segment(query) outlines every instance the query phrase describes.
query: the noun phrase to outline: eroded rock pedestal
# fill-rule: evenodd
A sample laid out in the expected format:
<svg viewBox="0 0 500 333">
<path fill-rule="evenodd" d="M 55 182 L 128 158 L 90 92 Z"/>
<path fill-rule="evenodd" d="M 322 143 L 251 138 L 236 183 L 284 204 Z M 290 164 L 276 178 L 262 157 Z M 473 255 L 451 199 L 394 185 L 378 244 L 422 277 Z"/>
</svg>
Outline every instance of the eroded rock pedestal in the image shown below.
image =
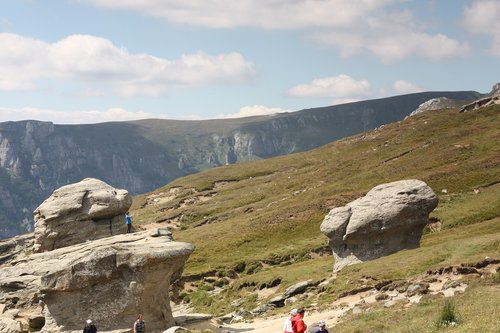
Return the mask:
<svg viewBox="0 0 500 333">
<path fill-rule="evenodd" d="M 338 271 L 347 265 L 374 259 L 391 254 L 403 249 L 410 249 L 419 247 L 423 229 L 429 221 L 429 213 L 438 205 L 438 198 L 429 186 L 420 180 L 403 180 L 376 186 L 363 197 L 351 202 L 345 206 L 332 209 L 326 216 L 320 227 L 322 232 L 330 239 L 329 243 L 335 258 L 334 271 Z"/>
<path fill-rule="evenodd" d="M 0 303 L 7 309 L 17 309 L 36 308 L 41 298 L 45 304 L 42 314 L 45 318 L 45 324 L 40 332 L 60 332 L 81 331 L 86 319 L 91 318 L 98 326 L 98 331 L 126 331 L 130 329 L 138 313 L 143 313 L 148 325 L 148 332 L 162 331 L 174 324 L 168 296 L 171 277 L 179 275 L 186 260 L 193 250 L 192 244 L 171 241 L 170 237 L 162 235 L 158 232 L 143 231 L 138 233 L 121 235 L 70 246 L 43 253 L 34 254 L 0 269 Z"/>
<path fill-rule="evenodd" d="M 54 191 L 52 195 L 48 198 L 34 211 L 35 229 L 35 239 L 34 252 L 41 252 L 76 244 L 91 240 L 98 239 L 126 232 L 124 215 L 132 203 L 132 198 L 126 190 L 116 189 L 100 180 L 92 178 L 86 178 L 80 182 L 64 186 Z"/>
</svg>

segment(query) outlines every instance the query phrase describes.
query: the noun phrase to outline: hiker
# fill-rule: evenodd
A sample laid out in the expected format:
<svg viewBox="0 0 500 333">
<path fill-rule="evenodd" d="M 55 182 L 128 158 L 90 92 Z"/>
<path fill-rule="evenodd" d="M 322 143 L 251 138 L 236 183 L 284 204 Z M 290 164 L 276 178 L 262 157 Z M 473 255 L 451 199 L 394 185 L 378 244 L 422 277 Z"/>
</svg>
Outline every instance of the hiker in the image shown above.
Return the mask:
<svg viewBox="0 0 500 333">
<path fill-rule="evenodd" d="M 145 322 L 143 321 L 142 314 L 138 314 L 137 320 L 134 323 L 133 333 L 145 333 Z"/>
<path fill-rule="evenodd" d="M 292 309 L 290 312 L 290 316 L 285 320 L 283 328 L 283 333 L 293 333 L 292 322 L 297 315 L 298 314 L 298 310 L 296 309 Z"/>
<path fill-rule="evenodd" d="M 326 324 L 324 320 L 320 320 L 318 323 L 318 328 L 313 332 L 316 333 L 329 333 L 327 329 L 326 328 Z"/>
<path fill-rule="evenodd" d="M 125 216 L 125 220 L 127 227 L 127 233 L 130 233 L 131 231 L 132 224 L 132 220 L 129 214 L 129 212 L 126 212 Z"/>
<path fill-rule="evenodd" d="M 295 333 L 305 333 L 307 329 L 307 325 L 304 323 L 303 318 L 305 313 L 305 309 L 299 309 L 298 312 L 297 316 L 295 317 L 296 319 L 292 321 L 292 325 L 293 331 Z"/>
<path fill-rule="evenodd" d="M 91 319 L 88 319 L 85 326 L 83 330 L 83 333 L 97 333 L 97 329 L 95 325 L 93 324 Z"/>
</svg>

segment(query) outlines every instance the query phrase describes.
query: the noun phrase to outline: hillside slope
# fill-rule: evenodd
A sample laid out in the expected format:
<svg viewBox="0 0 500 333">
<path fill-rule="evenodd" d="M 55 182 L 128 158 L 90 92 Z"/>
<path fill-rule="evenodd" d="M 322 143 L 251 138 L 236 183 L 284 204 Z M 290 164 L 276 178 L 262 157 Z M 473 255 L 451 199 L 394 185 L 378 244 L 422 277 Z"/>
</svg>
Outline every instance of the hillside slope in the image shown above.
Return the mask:
<svg viewBox="0 0 500 333">
<path fill-rule="evenodd" d="M 33 230 L 32 212 L 55 188 L 89 177 L 98 178 L 118 188 L 124 188 L 134 194 L 147 192 L 185 175 L 218 166 L 265 158 L 307 150 L 345 136 L 354 134 L 402 119 L 430 98 L 443 96 L 464 101 L 477 99 L 481 94 L 475 92 L 427 92 L 313 109 L 278 115 L 233 119 L 195 121 L 149 120 L 81 125 L 55 125 L 47 122 L 25 121 L 0 123 L 0 238 L 6 237 Z"/>
<path fill-rule="evenodd" d="M 191 242 L 196 248 L 185 268 L 185 282 L 194 281 L 195 290 L 185 289 L 184 294 L 195 308 L 220 314 L 235 311 L 233 300 L 240 306 L 250 309 L 281 293 L 293 283 L 310 279 L 329 282 L 310 297 L 303 298 L 292 306 L 326 307 L 343 292 L 362 287 L 368 281 L 411 279 L 429 270 L 481 260 L 487 257 L 500 259 L 500 146 L 500 106 L 495 106 L 461 114 L 455 109 L 426 112 L 376 130 L 343 139 L 304 153 L 212 169 L 176 180 L 162 188 L 135 198 L 132 213 L 136 225 L 146 227 L 170 227 L 176 240 Z M 405 178 L 416 178 L 425 181 L 439 196 L 439 207 L 430 215 L 438 222 L 426 231 L 419 249 L 405 251 L 344 269 L 332 280 L 333 257 L 328 255 L 327 238 L 318 231 L 323 218 L 331 208 L 343 205 L 362 195 L 376 185 Z M 404 325 L 416 325 L 429 333 L 429 310 L 436 315 L 444 301 L 431 298 L 408 315 L 382 309 L 375 317 L 368 315 L 361 321 L 344 326 L 345 332 L 407 332 Z M 471 279 L 471 291 L 457 300 L 466 308 L 460 312 L 473 320 L 456 332 L 472 332 L 471 327 L 482 327 L 482 332 L 494 332 L 495 322 L 491 322 L 491 307 L 499 306 L 498 272 L 494 279 Z M 239 277 L 215 296 L 203 291 L 212 289 L 202 278 L 235 276 Z M 490 295 L 488 309 L 481 306 L 484 295 Z M 395 325 L 395 315 L 401 322 Z"/>
<path fill-rule="evenodd" d="M 468 197 L 467 205 L 475 205 L 480 198 L 496 193 L 500 179 L 500 119 L 498 106 L 472 113 L 460 113 L 455 109 L 424 113 L 370 132 L 340 140 L 311 151 L 287 156 L 217 168 L 179 179 L 151 193 L 136 197 L 133 206 L 135 219 L 143 223 L 157 222 L 158 226 L 179 226 L 175 237 L 196 244 L 200 250 L 191 257 L 192 265 L 187 269 L 196 272 L 206 271 L 215 265 L 233 265 L 239 262 L 301 252 L 324 246 L 326 239 L 319 233 L 319 225 L 330 208 L 342 205 L 360 196 L 376 185 L 405 178 L 416 178 L 425 181 L 440 197 L 440 206 L 435 212 L 445 228 L 484 220 L 497 216 L 500 208 L 499 198 L 462 216 L 444 208 Z M 234 255 L 226 252 L 227 247 L 239 249 Z M 480 191 L 474 196 L 474 189 Z"/>
</svg>

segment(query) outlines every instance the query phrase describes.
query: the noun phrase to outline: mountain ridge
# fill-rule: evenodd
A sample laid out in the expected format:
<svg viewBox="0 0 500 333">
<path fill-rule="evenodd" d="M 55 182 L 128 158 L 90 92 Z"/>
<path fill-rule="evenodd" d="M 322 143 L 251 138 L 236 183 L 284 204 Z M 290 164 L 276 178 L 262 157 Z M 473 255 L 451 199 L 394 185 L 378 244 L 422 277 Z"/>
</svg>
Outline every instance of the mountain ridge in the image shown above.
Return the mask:
<svg viewBox="0 0 500 333">
<path fill-rule="evenodd" d="M 115 187 L 128 189 L 132 194 L 144 193 L 159 187 L 177 178 L 213 167 L 266 158 L 308 150 L 340 138 L 403 119 L 425 101 L 440 96 L 468 101 L 476 99 L 482 95 L 473 91 L 453 92 L 425 92 L 319 108 L 307 109 L 290 113 L 246 118 L 198 121 L 168 120 L 146 120 L 79 125 L 58 125 L 48 122 L 26 121 L 0 123 L 0 219 L 0 239 L 32 230 L 32 211 L 56 188 L 89 177 L 101 179 Z"/>
</svg>

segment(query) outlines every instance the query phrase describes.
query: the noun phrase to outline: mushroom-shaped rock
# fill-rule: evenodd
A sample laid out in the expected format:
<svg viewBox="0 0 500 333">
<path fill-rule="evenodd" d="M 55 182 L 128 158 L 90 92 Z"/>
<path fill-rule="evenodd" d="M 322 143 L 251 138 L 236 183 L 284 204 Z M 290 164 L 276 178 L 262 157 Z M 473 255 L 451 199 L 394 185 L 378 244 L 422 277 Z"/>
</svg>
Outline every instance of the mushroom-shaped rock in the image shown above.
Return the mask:
<svg viewBox="0 0 500 333">
<path fill-rule="evenodd" d="M 120 235 L 57 249 L 52 251 L 34 254 L 0 269 L 0 301 L 10 308 L 28 309 L 33 306 L 33 296 L 43 297 L 45 322 L 41 332 L 60 332 L 81 331 L 82 322 L 89 318 L 96 322 L 100 331 L 123 331 L 129 329 L 137 313 L 143 313 L 148 324 L 148 331 L 162 331 L 175 324 L 170 307 L 169 294 L 170 281 L 174 275 L 179 275 L 183 268 L 185 262 L 194 249 L 191 244 L 171 241 L 169 237 L 151 237 L 149 230 L 136 233 Z"/>
<path fill-rule="evenodd" d="M 345 206 L 332 209 L 326 216 L 321 225 L 321 231 L 330 239 L 329 243 L 335 258 L 334 271 L 338 271 L 347 265 L 374 259 L 405 249 L 410 249 L 419 247 L 423 229 L 429 220 L 429 214 L 437 205 L 438 201 L 437 197 L 430 187 L 420 180 L 403 180 L 376 186 L 363 197 L 349 203 Z"/>
<path fill-rule="evenodd" d="M 92 178 L 87 178 L 78 183 L 67 185 L 58 189 L 34 211 L 35 229 L 35 239 L 34 252 L 41 252 L 76 244 L 91 240 L 108 237 L 114 234 L 125 233 L 126 229 L 124 221 L 124 214 L 130 207 L 132 203 L 132 198 L 126 190 L 116 189 L 102 181 Z"/>
</svg>

